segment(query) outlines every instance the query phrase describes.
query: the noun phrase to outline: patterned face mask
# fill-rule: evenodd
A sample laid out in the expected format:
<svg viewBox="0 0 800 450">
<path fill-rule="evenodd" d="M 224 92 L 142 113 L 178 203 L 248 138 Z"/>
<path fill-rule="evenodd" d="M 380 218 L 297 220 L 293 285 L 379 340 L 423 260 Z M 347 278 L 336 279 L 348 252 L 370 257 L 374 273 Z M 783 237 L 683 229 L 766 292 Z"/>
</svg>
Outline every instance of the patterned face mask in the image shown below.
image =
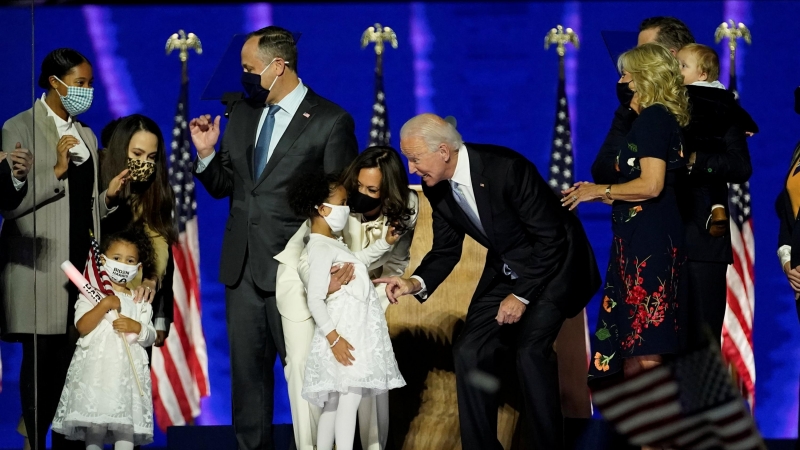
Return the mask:
<svg viewBox="0 0 800 450">
<path fill-rule="evenodd" d="M 57 77 L 54 78 L 67 87 L 67 95 L 63 96 L 59 95 L 66 112 L 73 117 L 87 111 L 91 106 L 93 98 L 93 88 L 88 88 L 72 86 L 69 86 Z"/>
<path fill-rule="evenodd" d="M 132 181 L 139 182 L 143 182 L 149 180 L 155 172 L 155 163 L 150 161 L 128 158 L 127 163 L 127 167 L 129 170 L 129 175 Z"/>
</svg>

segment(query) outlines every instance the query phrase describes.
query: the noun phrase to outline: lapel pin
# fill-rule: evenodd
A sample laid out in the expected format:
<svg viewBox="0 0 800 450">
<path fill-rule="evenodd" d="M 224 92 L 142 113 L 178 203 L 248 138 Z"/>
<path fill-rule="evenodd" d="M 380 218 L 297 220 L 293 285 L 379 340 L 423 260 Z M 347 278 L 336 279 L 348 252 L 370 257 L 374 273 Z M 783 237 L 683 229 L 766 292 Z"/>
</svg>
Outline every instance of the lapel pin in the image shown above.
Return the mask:
<svg viewBox="0 0 800 450">
<path fill-rule="evenodd" d="M 306 118 L 310 118 L 310 114 L 308 112 L 304 112 L 303 115 Z"/>
</svg>

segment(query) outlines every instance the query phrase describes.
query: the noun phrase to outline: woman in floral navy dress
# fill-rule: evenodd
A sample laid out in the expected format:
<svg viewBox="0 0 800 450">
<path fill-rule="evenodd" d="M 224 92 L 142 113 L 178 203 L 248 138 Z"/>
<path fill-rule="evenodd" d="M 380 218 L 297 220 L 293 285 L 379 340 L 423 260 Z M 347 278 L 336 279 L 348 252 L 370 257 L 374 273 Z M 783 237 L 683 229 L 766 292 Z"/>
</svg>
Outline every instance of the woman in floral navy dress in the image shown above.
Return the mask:
<svg viewBox="0 0 800 450">
<path fill-rule="evenodd" d="M 677 174 L 686 168 L 683 152 L 681 127 L 689 122 L 688 97 L 682 82 L 679 64 L 667 49 L 657 44 L 646 44 L 622 54 L 618 64 L 623 77 L 620 82 L 628 82 L 638 102 L 636 110 L 639 115 L 618 154 L 619 184 L 601 185 L 582 183 L 565 192 L 564 205 L 572 209 L 581 202 L 602 201 L 612 205 L 613 240 L 602 305 L 598 318 L 597 330 L 592 338 L 593 361 L 589 373 L 589 383 L 593 384 L 612 375 L 629 376 L 662 363 L 662 356 L 678 352 L 677 295 L 678 277 L 683 261 L 683 230 L 674 189 Z"/>
</svg>

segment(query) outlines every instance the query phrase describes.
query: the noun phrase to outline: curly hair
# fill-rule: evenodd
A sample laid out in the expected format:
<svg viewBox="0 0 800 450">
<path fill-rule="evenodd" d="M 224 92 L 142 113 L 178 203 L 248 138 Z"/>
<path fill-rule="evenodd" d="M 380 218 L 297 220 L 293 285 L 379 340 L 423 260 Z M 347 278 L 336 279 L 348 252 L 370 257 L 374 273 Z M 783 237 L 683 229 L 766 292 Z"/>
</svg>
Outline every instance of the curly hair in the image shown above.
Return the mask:
<svg viewBox="0 0 800 450">
<path fill-rule="evenodd" d="M 407 206 L 412 192 L 408 185 L 408 176 L 398 153 L 394 148 L 383 146 L 374 146 L 368 148 L 358 155 L 345 171 L 342 178 L 342 184 L 349 193 L 358 191 L 358 179 L 361 169 L 378 168 L 381 173 L 380 193 L 381 203 L 381 211 L 400 233 L 406 230 L 406 225 L 415 211 Z"/>
<path fill-rule="evenodd" d="M 657 103 L 666 107 L 669 112 L 675 116 L 680 126 L 685 127 L 690 123 L 689 100 L 687 91 L 684 85 L 679 63 L 667 48 L 659 44 L 647 43 L 623 53 L 619 58 L 618 65 L 619 73 L 628 72 L 631 76 L 635 85 L 634 89 L 639 95 L 639 102 L 643 109 Z"/>
<path fill-rule="evenodd" d="M 132 226 L 123 230 L 104 237 L 101 247 L 101 252 L 105 253 L 110 246 L 117 242 L 123 242 L 136 246 L 138 253 L 138 259 L 142 266 L 142 273 L 145 278 L 153 278 L 155 274 L 155 260 L 156 258 L 155 251 L 150 238 L 142 227 L 136 227 Z"/>
<path fill-rule="evenodd" d="M 317 207 L 328 199 L 334 190 L 342 184 L 338 174 L 326 174 L 321 171 L 312 171 L 296 175 L 288 187 L 287 191 L 288 203 L 293 212 L 298 216 L 310 218 L 319 215 Z"/>
</svg>

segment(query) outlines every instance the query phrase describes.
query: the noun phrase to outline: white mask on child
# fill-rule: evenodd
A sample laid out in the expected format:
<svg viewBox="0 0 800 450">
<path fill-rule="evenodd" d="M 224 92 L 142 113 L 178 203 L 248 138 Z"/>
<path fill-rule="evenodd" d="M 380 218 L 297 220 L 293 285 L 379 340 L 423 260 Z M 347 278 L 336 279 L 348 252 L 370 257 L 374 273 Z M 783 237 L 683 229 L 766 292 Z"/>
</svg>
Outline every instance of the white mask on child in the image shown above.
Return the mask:
<svg viewBox="0 0 800 450">
<path fill-rule="evenodd" d="M 333 232 L 340 232 L 345 228 L 350 212 L 350 206 L 334 205 L 327 203 L 323 203 L 323 205 L 331 209 L 330 213 L 326 216 L 323 217 Z"/>
<path fill-rule="evenodd" d="M 111 281 L 120 285 L 124 285 L 137 276 L 141 264 L 133 265 L 125 264 L 114 260 L 104 255 L 103 256 L 105 260 L 104 267 Z"/>
</svg>

